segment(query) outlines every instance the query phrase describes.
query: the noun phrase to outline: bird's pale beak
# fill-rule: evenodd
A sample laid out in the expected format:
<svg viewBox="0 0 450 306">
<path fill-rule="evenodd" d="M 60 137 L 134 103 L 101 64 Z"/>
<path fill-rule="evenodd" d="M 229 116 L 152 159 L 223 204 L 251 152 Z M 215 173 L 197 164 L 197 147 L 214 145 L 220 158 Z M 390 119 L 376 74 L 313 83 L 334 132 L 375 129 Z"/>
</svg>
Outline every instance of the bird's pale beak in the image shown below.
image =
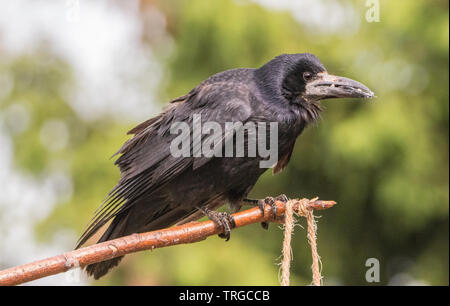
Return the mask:
<svg viewBox="0 0 450 306">
<path fill-rule="evenodd" d="M 351 79 L 343 77 L 331 75 L 325 72 L 316 75 L 318 76 L 307 83 L 303 97 L 304 98 L 309 101 L 313 101 L 331 98 L 371 98 L 375 95 L 371 90 L 361 83 Z"/>
</svg>

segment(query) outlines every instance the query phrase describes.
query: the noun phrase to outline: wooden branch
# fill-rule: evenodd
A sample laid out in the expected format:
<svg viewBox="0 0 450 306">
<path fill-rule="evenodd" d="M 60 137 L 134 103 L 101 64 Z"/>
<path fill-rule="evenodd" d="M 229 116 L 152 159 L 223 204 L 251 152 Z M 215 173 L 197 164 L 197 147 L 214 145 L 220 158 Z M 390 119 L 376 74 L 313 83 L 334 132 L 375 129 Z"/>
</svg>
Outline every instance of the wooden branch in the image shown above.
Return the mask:
<svg viewBox="0 0 450 306">
<path fill-rule="evenodd" d="M 30 263 L 0 271 L 0 285 L 5 286 L 17 285 L 48 276 L 68 271 L 73 268 L 80 267 L 139 251 L 148 250 L 181 244 L 197 242 L 201 241 L 212 235 L 221 233 L 222 231 L 212 220 L 201 222 L 193 222 L 182 225 L 160 230 L 138 234 L 134 234 L 86 247 L 59 255 Z M 270 205 L 266 205 L 264 215 L 261 210 L 257 207 L 233 214 L 234 219 L 236 224 L 236 228 L 259 222 L 281 222 L 285 211 L 285 203 L 277 201 L 277 214 L 274 218 Z M 309 202 L 309 209 L 320 210 L 329 208 L 337 204 L 333 201 L 324 201 L 317 200 Z M 298 211 L 298 207 L 294 206 L 294 211 Z"/>
</svg>

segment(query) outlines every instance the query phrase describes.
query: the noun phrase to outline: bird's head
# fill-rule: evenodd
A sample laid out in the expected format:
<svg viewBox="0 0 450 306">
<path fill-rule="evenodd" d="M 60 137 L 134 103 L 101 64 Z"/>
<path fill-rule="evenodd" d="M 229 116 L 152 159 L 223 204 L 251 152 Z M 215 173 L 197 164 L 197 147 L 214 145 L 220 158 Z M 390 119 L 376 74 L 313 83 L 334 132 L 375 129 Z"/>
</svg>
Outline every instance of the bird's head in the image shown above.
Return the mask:
<svg viewBox="0 0 450 306">
<path fill-rule="evenodd" d="M 280 56 L 284 63 L 285 74 L 282 83 L 282 94 L 293 103 L 312 103 L 320 100 L 334 98 L 371 98 L 375 95 L 371 90 L 361 83 L 351 79 L 339 76 L 329 74 L 321 62 L 315 55 L 305 53 L 301 54 L 288 54 Z"/>
<path fill-rule="evenodd" d="M 315 55 L 307 53 L 299 54 L 284 54 L 275 58 L 259 69 L 258 73 L 267 81 L 266 84 L 271 83 L 276 87 L 276 91 L 291 103 L 306 106 L 313 104 L 323 99 L 338 98 L 371 98 L 375 95 L 371 90 L 361 83 L 351 79 L 339 76 L 329 74 L 324 66 Z"/>
</svg>

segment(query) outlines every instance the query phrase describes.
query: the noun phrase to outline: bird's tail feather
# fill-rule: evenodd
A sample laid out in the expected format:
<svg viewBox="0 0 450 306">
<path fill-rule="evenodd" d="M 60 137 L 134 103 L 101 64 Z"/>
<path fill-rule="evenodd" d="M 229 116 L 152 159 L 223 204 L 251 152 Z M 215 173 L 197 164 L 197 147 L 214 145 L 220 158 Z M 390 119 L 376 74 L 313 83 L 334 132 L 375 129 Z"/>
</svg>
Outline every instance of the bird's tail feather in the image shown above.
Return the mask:
<svg viewBox="0 0 450 306">
<path fill-rule="evenodd" d="M 123 258 L 125 256 L 121 256 L 109 260 L 89 265 L 86 267 L 86 271 L 88 275 L 93 277 L 97 280 L 108 273 L 109 270 L 118 265 Z"/>
<path fill-rule="evenodd" d="M 113 220 L 105 232 L 98 241 L 98 243 L 121 237 L 134 233 L 139 233 L 168 227 L 182 220 L 197 210 L 187 211 L 181 208 L 177 209 L 172 209 L 162 210 L 165 212 L 155 216 L 153 211 L 149 212 L 144 211 L 145 205 L 139 209 L 139 207 L 135 207 L 125 213 L 118 214 Z M 88 275 L 98 279 L 108 273 L 109 270 L 118 265 L 124 256 L 119 257 L 86 266 L 86 271 Z M 153 215 L 151 219 L 140 219 L 149 215 Z M 158 205 L 155 207 L 160 207 L 163 205 Z"/>
<path fill-rule="evenodd" d="M 127 235 L 126 228 L 127 215 L 122 215 L 118 214 L 114 219 L 105 232 L 98 241 L 98 243 L 110 240 L 121 237 Z M 124 256 L 113 258 L 105 261 L 88 265 L 85 269 L 88 275 L 98 279 L 106 274 L 112 268 L 118 265 Z"/>
</svg>

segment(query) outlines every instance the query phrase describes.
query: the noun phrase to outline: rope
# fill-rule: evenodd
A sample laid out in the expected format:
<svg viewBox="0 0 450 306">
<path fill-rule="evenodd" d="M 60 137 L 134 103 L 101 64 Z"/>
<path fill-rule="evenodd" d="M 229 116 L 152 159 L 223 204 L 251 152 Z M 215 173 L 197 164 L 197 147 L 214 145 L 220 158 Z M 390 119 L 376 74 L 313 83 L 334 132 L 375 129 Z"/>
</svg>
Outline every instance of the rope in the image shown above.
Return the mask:
<svg viewBox="0 0 450 306">
<path fill-rule="evenodd" d="M 322 279 L 320 265 L 320 257 L 317 250 L 317 245 L 316 236 L 317 226 L 314 218 L 313 211 L 308 204 L 317 200 L 317 198 L 311 200 L 307 199 L 296 200 L 298 199 L 289 200 L 286 204 L 286 209 L 284 217 L 285 218 L 284 237 L 282 252 L 283 259 L 281 265 L 281 286 L 289 286 L 290 268 L 290 263 L 292 259 L 291 236 L 292 238 L 293 229 L 295 224 L 294 213 L 307 219 L 307 237 L 311 248 L 312 258 L 312 284 L 318 286 L 322 284 Z"/>
<path fill-rule="evenodd" d="M 291 200 L 286 203 L 285 217 L 284 234 L 284 238 L 282 252 L 283 259 L 281 265 L 281 286 L 289 286 L 290 270 L 290 263 L 292 259 L 292 254 L 291 241 L 294 224 L 293 211 L 293 207 L 294 201 Z"/>
</svg>

